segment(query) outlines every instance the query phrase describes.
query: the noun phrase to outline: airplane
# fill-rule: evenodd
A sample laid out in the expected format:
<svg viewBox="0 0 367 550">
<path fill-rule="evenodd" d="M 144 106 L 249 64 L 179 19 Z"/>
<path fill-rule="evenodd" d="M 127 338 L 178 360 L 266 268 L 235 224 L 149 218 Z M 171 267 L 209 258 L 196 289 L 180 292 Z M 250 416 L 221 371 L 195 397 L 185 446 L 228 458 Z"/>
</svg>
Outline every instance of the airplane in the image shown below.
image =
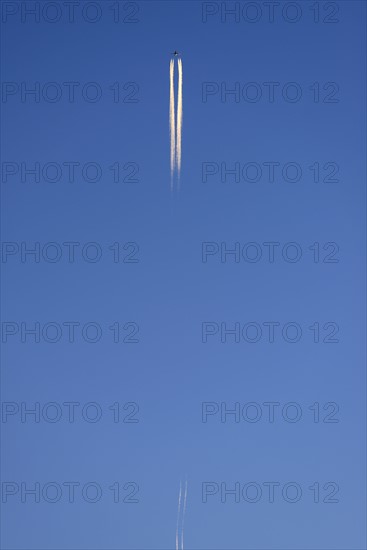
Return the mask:
<svg viewBox="0 0 367 550">
<path fill-rule="evenodd" d="M 176 57 L 181 55 L 180 52 L 179 52 L 175 50 L 175 51 L 170 53 L 175 56 L 176 56 Z"/>
</svg>

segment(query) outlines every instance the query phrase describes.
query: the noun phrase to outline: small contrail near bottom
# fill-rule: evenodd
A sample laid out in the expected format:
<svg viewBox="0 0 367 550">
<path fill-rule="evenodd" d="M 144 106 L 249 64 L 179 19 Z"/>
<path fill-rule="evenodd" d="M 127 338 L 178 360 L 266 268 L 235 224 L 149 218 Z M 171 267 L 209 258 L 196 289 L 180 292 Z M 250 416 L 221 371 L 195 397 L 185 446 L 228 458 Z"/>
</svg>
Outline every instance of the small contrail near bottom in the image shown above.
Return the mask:
<svg viewBox="0 0 367 550">
<path fill-rule="evenodd" d="M 181 550 L 184 550 L 184 526 L 186 509 L 187 495 L 187 481 L 186 479 L 185 486 L 184 500 L 183 509 L 182 523 L 181 540 Z"/>
<path fill-rule="evenodd" d="M 177 524 L 176 522 L 176 550 L 184 550 L 184 526 L 186 509 L 187 497 L 187 490 L 188 484 L 186 479 L 183 500 L 182 518 L 181 515 L 182 489 L 182 483 L 180 482 L 179 494 L 178 499 Z M 179 538 L 179 532 L 182 535 Z M 179 544 L 181 541 L 181 549 Z M 180 524 L 180 519 L 181 521 L 181 527 Z"/>
<path fill-rule="evenodd" d="M 177 518 L 176 529 L 176 550 L 179 550 L 179 524 L 180 514 L 181 502 L 182 486 L 180 481 L 180 487 L 179 491 L 178 504 Z"/>
</svg>

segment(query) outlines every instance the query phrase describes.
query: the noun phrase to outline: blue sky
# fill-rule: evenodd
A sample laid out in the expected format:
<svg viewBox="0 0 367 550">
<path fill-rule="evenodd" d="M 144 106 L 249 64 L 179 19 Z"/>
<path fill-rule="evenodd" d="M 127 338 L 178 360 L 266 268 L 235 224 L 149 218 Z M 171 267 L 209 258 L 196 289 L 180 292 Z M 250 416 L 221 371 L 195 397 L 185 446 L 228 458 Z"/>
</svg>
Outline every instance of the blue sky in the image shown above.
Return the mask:
<svg viewBox="0 0 367 550">
<path fill-rule="evenodd" d="M 2 45 L 3 84 L 2 213 L 3 255 L 2 482 L 2 546 L 7 549 L 174 549 L 179 480 L 189 479 L 185 530 L 185 549 L 365 549 L 365 149 L 365 4 L 360 1 L 279 3 L 271 23 L 266 2 L 238 2 L 237 19 L 222 10 L 236 6 L 234 2 L 120 2 L 119 21 L 114 23 L 116 4 L 108 1 L 76 5 L 73 23 L 64 3 L 39 2 L 39 22 L 23 10 L 35 2 L 3 2 Z M 180 191 L 170 192 L 168 115 L 170 51 L 183 52 L 183 153 Z M 262 415 L 258 422 L 213 413 L 203 422 L 202 403 L 230 410 L 253 402 Z M 258 502 L 247 502 L 242 491 L 250 483 L 261 490 Z M 302 418 L 292 423 L 281 412 L 294 402 Z M 284 496 L 288 482 L 302 492 L 293 504 Z M 260 327 L 259 341 L 250 344 L 242 335 L 249 323 L 250 336 Z M 203 323 L 219 329 L 203 342 Z M 202 493 L 209 482 L 219 490 L 205 500 Z M 39 423 L 23 412 L 36 406 L 40 411 Z M 269 502 L 268 482 L 277 484 L 274 502 Z M 224 331 L 240 326 L 239 343 Z M 240 486 L 239 503 L 224 491 Z M 274 423 L 269 421 L 267 403 L 276 403 Z M 268 323 L 275 323 L 274 342 L 269 342 Z M 39 486 L 39 502 L 25 491 Z M 39 101 L 25 91 L 39 86 Z M 247 100 L 253 90 L 260 90 L 258 102 Z M 236 166 L 240 169 L 239 181 L 227 172 Z M 75 482 L 75 502 L 69 502 L 71 482 Z M 301 331 L 298 342 L 288 342 L 296 329 Z M 269 163 L 274 163 L 274 182 L 268 177 Z M 39 343 L 26 329 L 39 329 Z M 247 259 L 254 251 L 260 251 L 256 263 Z M 75 421 L 70 423 L 70 404 L 74 403 Z M 93 491 L 101 490 L 99 502 L 93 503 Z M 40 259 L 24 252 L 34 247 Z M 208 165 L 215 173 L 203 180 Z M 269 247 L 274 246 L 274 261 L 269 261 Z M 25 170 L 39 169 L 39 179 Z M 114 501 L 118 482 L 121 502 Z M 297 89 L 299 101 L 288 100 Z M 297 249 L 299 261 L 288 260 Z M 216 93 L 204 96 L 209 84 Z M 224 92 L 239 89 L 239 97 Z M 317 486 L 321 502 L 314 502 Z"/>
</svg>

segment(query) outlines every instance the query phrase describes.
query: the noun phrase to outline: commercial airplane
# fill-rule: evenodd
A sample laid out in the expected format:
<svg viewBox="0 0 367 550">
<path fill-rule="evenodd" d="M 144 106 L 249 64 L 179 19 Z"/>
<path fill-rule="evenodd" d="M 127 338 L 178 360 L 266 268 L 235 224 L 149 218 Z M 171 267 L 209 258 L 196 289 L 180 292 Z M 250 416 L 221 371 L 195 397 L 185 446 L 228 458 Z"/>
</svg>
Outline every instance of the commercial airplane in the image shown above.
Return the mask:
<svg viewBox="0 0 367 550">
<path fill-rule="evenodd" d="M 179 52 L 175 50 L 173 53 L 172 51 L 172 55 L 176 56 L 180 56 L 181 55 L 180 52 Z"/>
</svg>

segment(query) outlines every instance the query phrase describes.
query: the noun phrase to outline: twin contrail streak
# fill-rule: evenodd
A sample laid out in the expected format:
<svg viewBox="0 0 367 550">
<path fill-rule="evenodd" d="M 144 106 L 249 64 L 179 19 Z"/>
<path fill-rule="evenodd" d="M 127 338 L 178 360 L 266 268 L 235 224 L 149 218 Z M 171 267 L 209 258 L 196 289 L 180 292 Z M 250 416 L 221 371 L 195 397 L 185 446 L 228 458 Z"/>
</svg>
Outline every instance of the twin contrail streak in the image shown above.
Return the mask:
<svg viewBox="0 0 367 550">
<path fill-rule="evenodd" d="M 182 146 L 182 131 L 183 109 L 183 98 L 182 89 L 183 81 L 182 60 L 178 59 L 177 105 L 177 112 L 175 112 L 175 87 L 174 83 L 175 71 L 175 62 L 173 58 L 170 62 L 170 99 L 169 116 L 170 138 L 170 159 L 171 181 L 171 188 L 173 188 L 174 173 L 177 172 L 177 180 L 179 185 L 181 170 Z"/>
<path fill-rule="evenodd" d="M 181 59 L 178 59 L 178 88 L 177 111 L 177 129 L 176 152 L 176 161 L 177 165 L 178 181 L 180 177 L 181 167 L 181 147 L 182 125 L 182 119 L 183 115 L 182 104 L 182 86 L 183 78 L 182 67 L 182 63 Z"/>
<path fill-rule="evenodd" d="M 175 166 L 175 158 L 176 150 L 175 141 L 176 137 L 175 128 L 175 105 L 174 82 L 174 60 L 170 60 L 170 108 L 169 113 L 170 135 L 170 156 L 171 178 L 171 188 L 173 185 L 173 178 Z"/>
<path fill-rule="evenodd" d="M 182 483 L 180 482 L 179 494 L 178 501 L 177 520 L 176 525 L 176 550 L 184 550 L 184 526 L 186 509 L 187 495 L 187 481 L 186 479 L 183 500 L 183 509 L 181 514 L 182 490 Z M 181 521 L 181 528 L 180 525 L 180 519 Z M 178 536 L 180 532 L 181 536 Z"/>
</svg>

